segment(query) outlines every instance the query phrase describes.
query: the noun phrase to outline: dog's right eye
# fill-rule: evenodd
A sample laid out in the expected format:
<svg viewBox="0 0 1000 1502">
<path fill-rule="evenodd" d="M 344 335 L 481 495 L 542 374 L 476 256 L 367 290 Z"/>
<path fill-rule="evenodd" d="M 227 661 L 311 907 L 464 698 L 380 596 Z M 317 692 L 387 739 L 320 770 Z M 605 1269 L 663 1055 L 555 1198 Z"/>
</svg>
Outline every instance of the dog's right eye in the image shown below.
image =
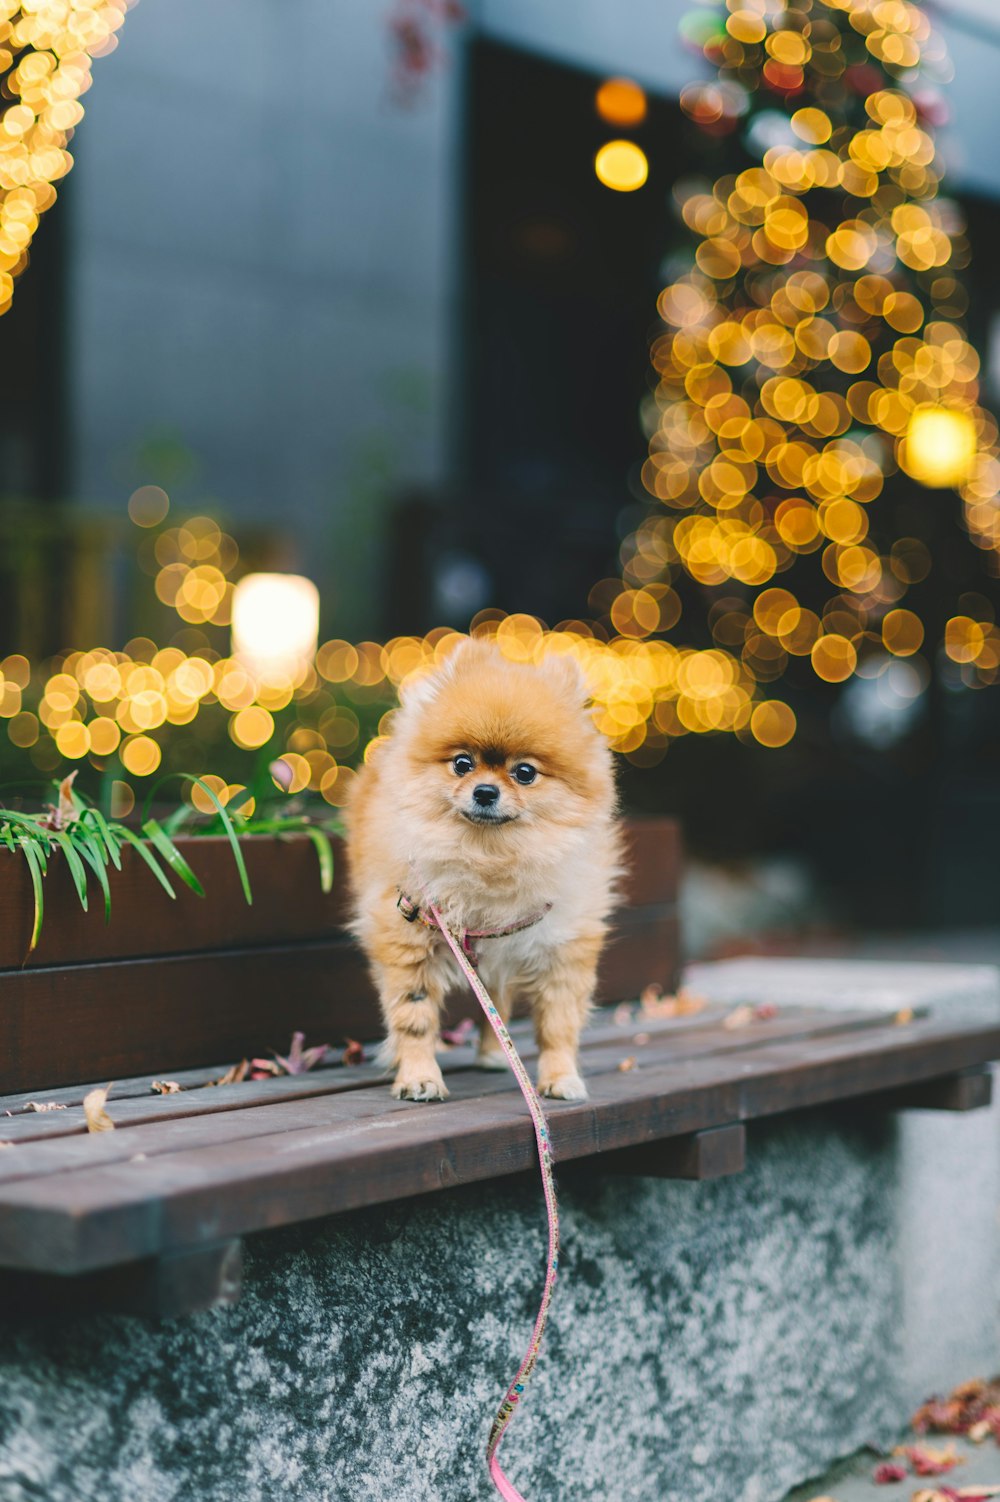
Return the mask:
<svg viewBox="0 0 1000 1502">
<path fill-rule="evenodd" d="M 464 776 L 473 770 L 475 764 L 471 756 L 461 753 L 453 758 L 452 766 L 455 772 L 459 777 Z"/>
</svg>

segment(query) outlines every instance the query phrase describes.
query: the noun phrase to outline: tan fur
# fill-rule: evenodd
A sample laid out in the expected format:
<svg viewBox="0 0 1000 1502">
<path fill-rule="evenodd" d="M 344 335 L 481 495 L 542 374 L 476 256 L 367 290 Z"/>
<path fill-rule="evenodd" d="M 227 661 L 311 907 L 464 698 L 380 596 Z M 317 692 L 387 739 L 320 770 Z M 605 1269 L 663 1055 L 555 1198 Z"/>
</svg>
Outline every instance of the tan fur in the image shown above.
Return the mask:
<svg viewBox="0 0 1000 1502">
<path fill-rule="evenodd" d="M 552 904 L 543 921 L 521 933 L 478 941 L 479 971 L 501 1014 L 507 1017 L 517 997 L 531 1001 L 539 1050 L 538 1083 L 544 1094 L 573 1099 L 587 1094 L 578 1070 L 578 1039 L 592 1000 L 596 969 L 622 860 L 611 754 L 584 707 L 586 691 L 575 663 L 554 657 L 538 667 L 510 663 L 488 643 L 468 642 L 452 652 L 443 667 L 405 691 L 389 737 L 358 776 L 346 814 L 355 932 L 366 950 L 380 994 L 387 1034 L 382 1057 L 397 1072 L 392 1091 L 398 1098 L 437 1099 L 447 1095 L 436 1054 L 441 1009 L 447 994 L 461 979 L 439 933 L 405 920 L 396 905 L 400 890 L 419 902 L 432 898 L 452 927 L 500 928 Z M 493 825 L 469 821 L 481 814 L 471 790 L 489 782 L 501 790 L 495 810 L 510 821 Z M 479 1058 L 484 1067 L 498 1067 L 495 1039 L 483 1019 Z M 520 787 L 511 773 L 523 761 L 538 769 L 535 783 Z M 474 770 L 457 776 L 453 759 L 462 752 L 475 760 Z"/>
</svg>

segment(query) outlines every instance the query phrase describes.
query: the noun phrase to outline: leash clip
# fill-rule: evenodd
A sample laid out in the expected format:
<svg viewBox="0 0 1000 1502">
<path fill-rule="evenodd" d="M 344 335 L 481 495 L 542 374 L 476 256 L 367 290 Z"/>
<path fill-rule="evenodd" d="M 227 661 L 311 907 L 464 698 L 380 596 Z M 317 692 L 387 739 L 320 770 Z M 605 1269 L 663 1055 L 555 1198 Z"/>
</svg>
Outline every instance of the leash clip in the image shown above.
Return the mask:
<svg viewBox="0 0 1000 1502">
<path fill-rule="evenodd" d="M 418 905 L 404 893 L 401 891 L 397 902 L 397 906 L 405 920 L 411 923 L 415 922 L 420 916 L 420 909 Z"/>
</svg>

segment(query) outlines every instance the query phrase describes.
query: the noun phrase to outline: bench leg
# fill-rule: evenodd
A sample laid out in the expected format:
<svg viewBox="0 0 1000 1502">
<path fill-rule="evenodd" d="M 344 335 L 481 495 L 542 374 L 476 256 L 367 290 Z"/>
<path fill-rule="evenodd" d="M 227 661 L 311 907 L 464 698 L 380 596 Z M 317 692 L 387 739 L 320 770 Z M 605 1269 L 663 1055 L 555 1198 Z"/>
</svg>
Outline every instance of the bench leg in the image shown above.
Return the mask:
<svg viewBox="0 0 1000 1502">
<path fill-rule="evenodd" d="M 978 1067 L 905 1086 L 873 1098 L 873 1104 L 892 1110 L 920 1109 L 954 1112 L 966 1112 L 987 1107 L 993 1102 L 993 1078 L 991 1069 Z"/>
<path fill-rule="evenodd" d="M 746 1133 L 742 1122 L 636 1146 L 605 1154 L 596 1162 L 607 1171 L 634 1176 L 700 1181 L 714 1179 L 741 1172 L 746 1164 Z"/>
<path fill-rule="evenodd" d="M 171 1318 L 237 1302 L 242 1288 L 242 1241 L 234 1239 L 195 1249 L 142 1260 L 75 1276 L 5 1271 L 0 1278 L 0 1313 L 26 1312 L 58 1316 L 84 1308 L 91 1312 L 112 1312 Z"/>
</svg>

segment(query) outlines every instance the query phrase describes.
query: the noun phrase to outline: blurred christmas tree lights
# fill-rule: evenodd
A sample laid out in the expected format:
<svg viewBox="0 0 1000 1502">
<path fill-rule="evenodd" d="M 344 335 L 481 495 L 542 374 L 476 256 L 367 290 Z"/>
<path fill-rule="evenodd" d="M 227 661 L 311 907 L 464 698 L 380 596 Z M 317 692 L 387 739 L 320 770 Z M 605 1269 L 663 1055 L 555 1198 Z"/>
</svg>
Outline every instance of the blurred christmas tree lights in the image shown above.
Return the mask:
<svg viewBox="0 0 1000 1502">
<path fill-rule="evenodd" d="M 70 171 L 74 162 L 67 146 L 84 112 L 79 98 L 91 85 L 91 60 L 112 51 L 131 0 L 12 0 L 0 0 L 0 315 L 10 307 L 15 280 L 27 266 L 30 244 L 40 217 L 57 199 L 55 183 Z"/>
<path fill-rule="evenodd" d="M 687 264 L 662 291 L 657 305 L 664 328 L 651 347 L 657 386 L 646 415 L 651 447 L 642 478 L 658 509 L 625 541 L 622 588 L 610 611 L 619 629 L 641 638 L 674 628 L 693 583 L 706 605 L 721 671 L 748 690 L 779 678 L 795 657 L 808 662 L 818 679 L 838 684 L 886 656 L 917 654 L 925 626 L 903 602 L 930 567 L 920 540 L 893 535 L 893 511 L 879 499 L 899 468 L 925 486 L 957 488 L 966 530 L 994 575 L 1000 543 L 1000 466 L 995 419 L 979 405 L 979 360 L 960 323 L 967 302 L 957 276 L 967 257 L 957 209 L 942 199 L 931 122 L 942 117 L 940 101 L 928 86 L 946 65 L 943 51 L 919 5 L 894 0 L 730 0 L 688 16 L 681 30 L 715 68 L 716 79 L 685 88 L 680 103 L 691 122 L 713 136 L 737 135 L 752 164 L 711 184 L 679 183 L 674 198 L 693 241 Z M 944 624 L 944 652 L 980 682 L 995 682 L 1000 671 L 1000 634 L 985 610 L 982 621 L 959 615 Z M 792 711 L 757 714 L 732 697 L 721 722 L 713 699 L 704 728 L 744 729 L 767 745 L 774 714 L 787 728 Z"/>
</svg>

